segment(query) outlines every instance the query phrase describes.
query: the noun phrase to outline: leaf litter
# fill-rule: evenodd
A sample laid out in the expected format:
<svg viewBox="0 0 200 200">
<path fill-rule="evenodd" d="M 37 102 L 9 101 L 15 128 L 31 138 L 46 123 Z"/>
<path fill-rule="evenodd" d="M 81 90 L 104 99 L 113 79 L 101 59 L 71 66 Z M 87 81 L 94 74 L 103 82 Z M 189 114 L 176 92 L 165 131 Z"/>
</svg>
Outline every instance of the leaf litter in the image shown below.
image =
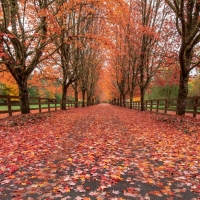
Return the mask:
<svg viewBox="0 0 200 200">
<path fill-rule="evenodd" d="M 69 111 L 59 111 L 45 114 L 17 116 L 1 120 L 0 133 L 0 199 L 26 200 L 39 199 L 37 200 L 58 199 L 81 199 L 85 200 L 90 199 L 117 199 L 139 199 L 143 200 L 154 199 L 187 199 L 195 200 L 200 199 L 200 157 L 199 120 L 187 117 L 183 118 L 168 116 L 155 115 L 148 112 L 141 112 L 137 111 L 105 104 L 95 106 L 76 109 L 72 109 Z M 186 127 L 190 132 L 185 132 Z"/>
</svg>

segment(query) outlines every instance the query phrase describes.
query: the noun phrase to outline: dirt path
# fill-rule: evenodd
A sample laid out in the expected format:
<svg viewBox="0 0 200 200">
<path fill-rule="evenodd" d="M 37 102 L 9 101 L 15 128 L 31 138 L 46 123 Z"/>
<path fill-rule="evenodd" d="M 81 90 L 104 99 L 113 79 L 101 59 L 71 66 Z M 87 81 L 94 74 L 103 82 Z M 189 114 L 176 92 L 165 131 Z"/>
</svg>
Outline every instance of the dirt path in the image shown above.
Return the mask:
<svg viewBox="0 0 200 200">
<path fill-rule="evenodd" d="M 40 121 L 28 122 L 9 127 L 2 126 L 2 130 L 0 130 L 2 146 L 0 148 L 2 155 L 0 162 L 1 166 L 1 171 L 0 199 L 26 200 L 69 199 L 83 200 L 96 199 L 111 199 L 115 200 L 120 199 L 141 199 L 149 200 L 166 199 L 170 200 L 175 199 L 195 200 L 200 199 L 200 141 L 197 133 L 187 134 L 175 124 L 168 120 L 161 118 L 157 119 L 156 115 L 141 112 L 109 105 L 102 104 L 97 106 L 75 109 L 68 111 L 60 111 L 50 114 Z"/>
</svg>

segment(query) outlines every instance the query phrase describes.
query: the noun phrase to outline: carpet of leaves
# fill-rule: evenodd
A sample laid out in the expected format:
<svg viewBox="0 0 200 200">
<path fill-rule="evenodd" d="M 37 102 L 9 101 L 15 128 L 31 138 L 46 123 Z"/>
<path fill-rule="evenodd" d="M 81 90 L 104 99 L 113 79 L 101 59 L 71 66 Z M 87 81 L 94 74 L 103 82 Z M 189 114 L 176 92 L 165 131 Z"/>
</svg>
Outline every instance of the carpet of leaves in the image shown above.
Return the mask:
<svg viewBox="0 0 200 200">
<path fill-rule="evenodd" d="M 176 199 L 195 200 L 200 200 L 200 120 L 187 117 L 181 118 L 174 116 L 168 116 L 152 114 L 148 112 L 141 112 L 137 111 L 105 104 L 95 106 L 40 114 L 20 115 L 3 119 L 0 120 L 0 199 L 7 200 L 45 200 L 56 199 L 65 200 L 69 199 L 82 200 L 90 200 L 94 199 L 101 200 L 105 199 L 118 200 L 129 199 L 150 200 L 165 199 L 172 200 Z"/>
</svg>

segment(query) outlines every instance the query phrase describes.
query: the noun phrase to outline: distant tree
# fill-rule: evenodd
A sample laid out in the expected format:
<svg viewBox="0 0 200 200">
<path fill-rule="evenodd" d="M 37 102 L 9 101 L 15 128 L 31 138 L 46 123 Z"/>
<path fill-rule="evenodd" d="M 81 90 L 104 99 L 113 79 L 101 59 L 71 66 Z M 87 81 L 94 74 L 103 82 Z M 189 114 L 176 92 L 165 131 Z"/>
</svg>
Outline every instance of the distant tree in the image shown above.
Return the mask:
<svg viewBox="0 0 200 200">
<path fill-rule="evenodd" d="M 157 99 L 172 98 L 176 98 L 178 94 L 178 85 L 174 85 L 173 83 L 169 85 L 160 86 L 162 85 L 155 85 L 150 89 L 149 94 L 146 95 L 146 98 L 149 99 Z"/>
<path fill-rule="evenodd" d="M 189 96 L 200 96 L 200 75 L 198 76 L 193 80 L 191 81 L 190 85 L 191 85 L 189 89 Z"/>
</svg>

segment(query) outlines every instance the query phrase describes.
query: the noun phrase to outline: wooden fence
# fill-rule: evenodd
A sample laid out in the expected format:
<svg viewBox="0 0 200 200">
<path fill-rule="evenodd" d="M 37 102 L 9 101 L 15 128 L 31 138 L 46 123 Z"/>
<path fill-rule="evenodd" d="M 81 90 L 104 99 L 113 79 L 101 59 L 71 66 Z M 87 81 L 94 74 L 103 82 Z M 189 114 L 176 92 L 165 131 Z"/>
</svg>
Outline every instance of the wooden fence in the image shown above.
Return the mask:
<svg viewBox="0 0 200 200">
<path fill-rule="evenodd" d="M 40 113 L 45 110 L 46 111 L 47 109 L 49 113 L 51 111 L 54 110 L 58 110 L 56 109 L 60 108 L 60 103 L 58 100 L 49 98 L 34 98 L 30 97 L 29 100 L 30 110 L 38 110 L 39 112 Z M 11 115 L 12 117 L 12 113 L 17 112 L 21 112 L 20 105 L 19 96 L 1 95 L 0 96 L 0 114 L 3 114 L 8 113 L 10 117 Z M 66 104 L 67 108 L 71 108 L 75 106 L 75 101 L 69 100 L 68 99 Z M 79 101 L 78 103 L 78 107 L 80 107 L 82 106 L 82 102 Z"/>
<path fill-rule="evenodd" d="M 171 111 L 177 113 L 177 98 L 172 98 L 168 99 L 164 99 L 146 100 L 145 103 L 145 110 L 158 113 L 162 113 L 167 114 L 168 111 Z M 193 115 L 193 117 L 195 117 L 200 114 L 200 97 L 188 97 L 186 100 L 186 113 L 189 113 Z M 139 101 L 134 101 L 131 108 L 140 110 L 140 106 L 141 102 Z M 126 107 L 129 107 L 130 109 L 130 102 L 126 102 Z M 113 102 L 111 103 L 116 105 L 116 103 Z"/>
</svg>

